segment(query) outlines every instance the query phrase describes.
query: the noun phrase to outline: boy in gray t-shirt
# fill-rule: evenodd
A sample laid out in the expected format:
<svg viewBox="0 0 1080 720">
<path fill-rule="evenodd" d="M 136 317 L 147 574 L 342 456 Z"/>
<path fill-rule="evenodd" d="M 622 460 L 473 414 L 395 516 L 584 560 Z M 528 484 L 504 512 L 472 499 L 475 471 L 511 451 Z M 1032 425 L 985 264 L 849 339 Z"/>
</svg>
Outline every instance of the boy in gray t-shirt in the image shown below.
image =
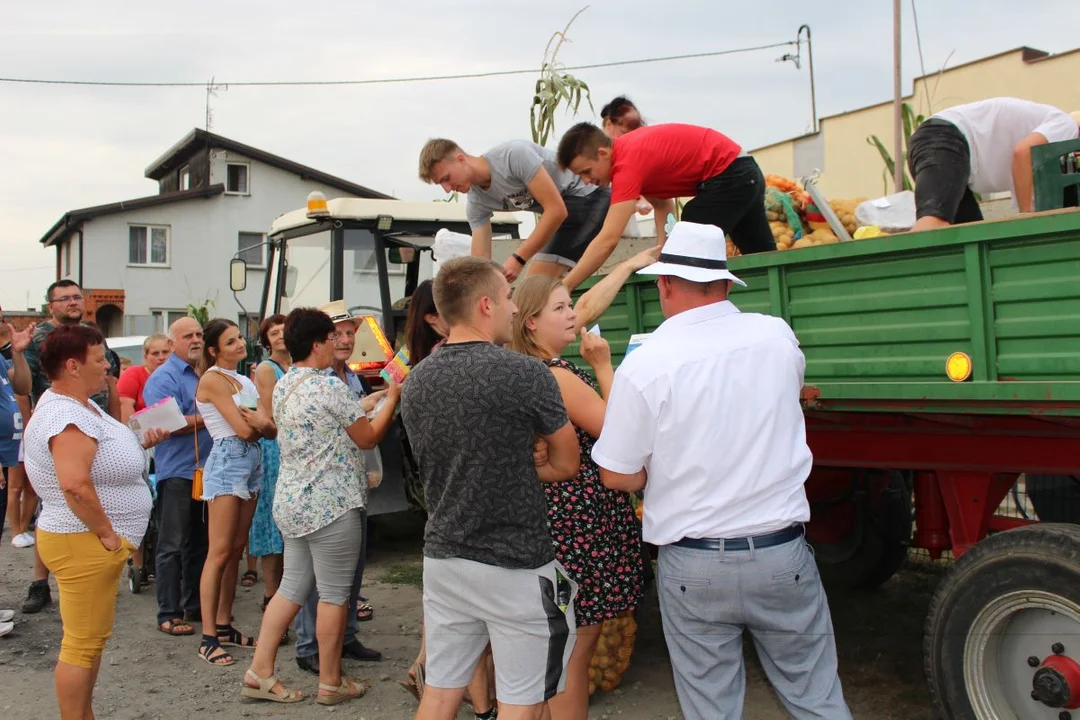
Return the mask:
<svg viewBox="0 0 1080 720">
<path fill-rule="evenodd" d="M 529 273 L 560 277 L 570 268 L 574 267 L 591 240 L 601 229 L 609 206 L 610 190 L 587 184 L 571 171 L 559 169 L 554 151 L 525 140 L 513 140 L 496 146 L 481 156 L 469 156 L 453 141 L 433 138 L 423 147 L 420 158 L 420 178 L 426 182 L 441 185 L 446 192 L 467 193 L 467 214 L 472 232 L 472 255 L 491 258 L 491 217 L 495 211 L 529 211 L 542 213 L 533 231 L 504 265 L 504 274 L 510 282 L 518 277 L 527 261 L 533 260 Z"/>
</svg>

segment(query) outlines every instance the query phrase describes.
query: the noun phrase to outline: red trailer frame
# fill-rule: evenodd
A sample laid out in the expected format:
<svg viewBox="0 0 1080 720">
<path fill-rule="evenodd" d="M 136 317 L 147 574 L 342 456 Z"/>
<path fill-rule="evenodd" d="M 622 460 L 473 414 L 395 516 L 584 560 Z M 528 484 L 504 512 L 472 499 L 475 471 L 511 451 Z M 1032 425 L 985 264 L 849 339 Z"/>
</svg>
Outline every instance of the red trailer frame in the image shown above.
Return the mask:
<svg viewBox="0 0 1080 720">
<path fill-rule="evenodd" d="M 869 468 L 914 471 L 915 533 L 911 545 L 928 550 L 934 558 L 950 548 L 957 558 L 993 531 L 1001 531 L 1037 522 L 994 514 L 1021 473 L 1074 474 L 1080 471 L 1080 418 L 1057 414 L 1076 407 L 1063 408 L 1060 403 L 1030 404 L 1025 415 L 1003 414 L 1001 405 L 988 404 L 983 414 L 950 414 L 921 412 L 916 403 L 895 403 L 892 411 L 883 412 L 877 404 L 874 412 L 828 411 L 828 402 L 822 402 L 813 388 L 803 390 L 808 443 L 814 455 L 815 470 L 806 484 L 811 497 L 828 495 L 837 480 L 828 476 L 830 468 Z"/>
</svg>

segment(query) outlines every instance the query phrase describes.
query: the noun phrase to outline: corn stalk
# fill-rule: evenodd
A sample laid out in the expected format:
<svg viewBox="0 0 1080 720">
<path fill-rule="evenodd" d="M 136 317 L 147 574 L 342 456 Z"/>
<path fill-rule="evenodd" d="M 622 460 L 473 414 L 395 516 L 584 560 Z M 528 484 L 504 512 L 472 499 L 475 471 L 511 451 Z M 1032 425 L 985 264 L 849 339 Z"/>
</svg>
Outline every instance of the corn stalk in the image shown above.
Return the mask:
<svg viewBox="0 0 1080 720">
<path fill-rule="evenodd" d="M 188 304 L 186 308 L 188 316 L 194 318 L 199 322 L 200 326 L 205 327 L 208 323 L 215 307 L 215 301 L 208 298 L 200 305 Z"/>
<path fill-rule="evenodd" d="M 588 5 L 577 12 L 567 24 L 563 31 L 554 33 L 546 45 L 539 77 L 536 81 L 530 112 L 530 123 L 533 142 L 544 147 L 554 131 L 555 123 L 555 113 L 561 103 L 565 103 L 566 108 L 576 115 L 583 98 L 588 103 L 590 110 L 594 110 L 588 85 L 578 78 L 564 71 L 564 66 L 558 62 L 558 53 L 564 43 L 569 41 L 567 34 L 572 24 L 588 7 Z"/>
<path fill-rule="evenodd" d="M 927 119 L 924 115 L 916 113 L 910 104 L 904 102 L 901 109 L 903 129 L 904 155 L 900 160 L 903 164 L 903 187 L 896 190 L 913 190 L 914 185 L 908 173 L 907 163 L 911 134 Z M 895 161 L 892 155 L 880 138 L 876 135 L 869 135 L 867 139 L 868 144 L 876 148 L 881 156 L 885 167 L 883 171 L 883 178 L 884 194 L 888 193 L 890 179 L 894 177 L 895 167 Z"/>
</svg>

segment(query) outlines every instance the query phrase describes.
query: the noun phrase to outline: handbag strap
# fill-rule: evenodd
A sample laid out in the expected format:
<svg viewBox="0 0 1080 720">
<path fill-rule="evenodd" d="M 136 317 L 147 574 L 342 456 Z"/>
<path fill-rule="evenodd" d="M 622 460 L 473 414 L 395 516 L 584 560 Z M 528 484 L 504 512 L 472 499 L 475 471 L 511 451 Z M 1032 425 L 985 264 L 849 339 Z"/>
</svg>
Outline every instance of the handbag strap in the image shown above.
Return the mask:
<svg viewBox="0 0 1080 720">
<path fill-rule="evenodd" d="M 286 394 L 283 399 L 280 406 L 283 411 L 288 401 L 296 390 L 308 380 L 316 378 L 319 373 L 315 371 L 295 384 Z"/>
<path fill-rule="evenodd" d="M 201 468 L 200 462 L 199 447 L 198 435 L 199 433 L 198 423 L 198 419 L 200 416 L 196 410 L 194 425 L 194 438 L 196 455 L 195 456 L 195 466 L 197 470 Z"/>
</svg>

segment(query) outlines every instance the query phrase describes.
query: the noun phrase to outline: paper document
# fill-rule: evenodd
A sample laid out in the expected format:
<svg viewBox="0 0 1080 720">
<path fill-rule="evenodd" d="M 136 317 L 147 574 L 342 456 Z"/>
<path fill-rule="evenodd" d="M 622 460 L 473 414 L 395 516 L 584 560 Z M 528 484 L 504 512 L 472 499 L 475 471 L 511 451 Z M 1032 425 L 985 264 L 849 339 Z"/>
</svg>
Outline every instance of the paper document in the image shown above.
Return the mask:
<svg viewBox="0 0 1080 720">
<path fill-rule="evenodd" d="M 169 397 L 157 403 L 133 414 L 129 421 L 129 427 L 138 435 L 140 442 L 144 441 L 147 431 L 153 428 L 159 428 L 170 432 L 174 432 L 183 428 L 187 425 L 187 421 L 181 412 L 174 397 Z"/>
<path fill-rule="evenodd" d="M 598 323 L 588 329 L 588 333 L 594 334 L 600 337 L 602 336 L 599 324 Z"/>
<path fill-rule="evenodd" d="M 634 334 L 630 336 L 626 352 L 624 356 L 629 354 L 634 350 L 639 347 L 647 340 L 651 333 L 643 333 L 641 334 Z"/>
</svg>

